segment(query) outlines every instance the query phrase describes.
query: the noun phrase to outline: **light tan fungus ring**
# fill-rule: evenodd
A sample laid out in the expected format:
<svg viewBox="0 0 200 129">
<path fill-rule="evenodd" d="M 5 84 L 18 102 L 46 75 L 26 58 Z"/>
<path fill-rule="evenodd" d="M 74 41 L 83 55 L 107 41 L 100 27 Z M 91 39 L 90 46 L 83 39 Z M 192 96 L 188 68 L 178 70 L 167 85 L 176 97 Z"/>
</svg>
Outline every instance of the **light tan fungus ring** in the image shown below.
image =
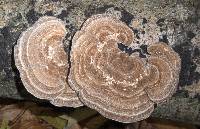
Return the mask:
<svg viewBox="0 0 200 129">
<path fill-rule="evenodd" d="M 64 106 L 77 107 L 82 105 L 78 98 L 76 94 L 69 86 L 66 80 L 69 66 L 68 63 L 68 57 L 64 50 L 62 42 L 66 34 L 65 24 L 60 20 L 54 17 L 44 16 L 38 20 L 35 24 L 26 31 L 22 33 L 14 50 L 15 60 L 16 65 L 20 73 L 21 79 L 25 87 L 30 93 L 39 98 L 43 99 L 47 99 L 51 101 L 51 103 L 57 106 Z"/>
<path fill-rule="evenodd" d="M 134 35 L 132 31 L 129 27 L 119 20 L 110 16 L 104 15 L 95 15 L 86 21 L 80 31 L 77 32 L 74 37 L 72 42 L 71 59 L 71 68 L 68 82 L 72 88 L 78 92 L 80 100 L 86 105 L 96 110 L 106 117 L 118 121 L 126 123 L 138 121 L 146 118 L 150 116 L 154 109 L 154 104 L 165 100 L 171 96 L 175 92 L 178 81 L 180 68 L 180 59 L 177 53 L 167 45 L 163 43 L 156 43 L 148 47 L 149 56 L 146 58 L 140 58 L 138 55 L 134 54 L 129 55 L 118 48 L 118 42 L 128 46 L 134 41 Z"/>
</svg>

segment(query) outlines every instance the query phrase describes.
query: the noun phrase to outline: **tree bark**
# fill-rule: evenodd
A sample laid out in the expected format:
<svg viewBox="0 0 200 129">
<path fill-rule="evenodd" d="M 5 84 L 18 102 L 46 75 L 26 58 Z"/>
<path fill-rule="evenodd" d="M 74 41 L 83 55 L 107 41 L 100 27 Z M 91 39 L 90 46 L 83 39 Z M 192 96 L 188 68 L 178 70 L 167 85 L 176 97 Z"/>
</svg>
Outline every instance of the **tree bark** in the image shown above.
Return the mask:
<svg viewBox="0 0 200 129">
<path fill-rule="evenodd" d="M 152 116 L 156 117 L 189 122 L 193 123 L 200 124 L 200 85 L 199 81 L 200 77 L 200 6 L 200 0 L 175 0 L 167 1 L 163 0 L 159 1 L 155 0 L 128 1 L 120 0 L 117 1 L 113 0 L 106 0 L 96 1 L 90 0 L 84 1 L 74 0 L 70 1 L 64 0 L 60 1 L 56 0 L 37 1 L 33 0 L 5 0 L 0 2 L 0 95 L 1 99 L 9 98 L 19 100 L 33 100 L 40 101 L 35 98 L 26 91 L 20 79 L 20 75 L 15 65 L 13 54 L 13 48 L 20 34 L 35 22 L 40 17 L 46 15 L 55 16 L 66 22 L 66 27 L 69 33 L 67 34 L 66 38 L 71 44 L 71 40 L 74 34 L 81 26 L 84 21 L 92 15 L 102 13 L 109 13 L 113 15 L 120 16 L 122 21 L 130 26 L 132 19 L 143 20 L 143 24 L 153 25 L 155 29 L 160 29 L 157 31 L 152 29 L 150 33 L 155 31 L 154 36 L 161 36 L 158 40 L 169 44 L 180 56 L 182 61 L 180 79 L 177 92 L 175 94 L 171 99 L 158 105 Z M 155 24 L 151 21 L 156 21 Z"/>
</svg>

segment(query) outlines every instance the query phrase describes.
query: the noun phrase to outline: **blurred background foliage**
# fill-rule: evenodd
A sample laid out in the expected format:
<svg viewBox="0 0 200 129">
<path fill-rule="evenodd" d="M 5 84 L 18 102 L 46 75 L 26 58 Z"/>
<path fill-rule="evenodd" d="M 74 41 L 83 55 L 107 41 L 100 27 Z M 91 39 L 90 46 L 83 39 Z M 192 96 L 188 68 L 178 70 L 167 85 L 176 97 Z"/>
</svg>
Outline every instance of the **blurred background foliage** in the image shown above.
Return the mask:
<svg viewBox="0 0 200 129">
<path fill-rule="evenodd" d="M 165 119 L 149 118 L 145 120 L 133 123 L 126 124 L 113 121 L 106 118 L 102 116 L 97 112 L 93 110 L 86 107 L 82 107 L 74 109 L 75 108 L 61 108 L 55 107 L 47 103 L 42 103 L 26 102 L 22 101 L 18 102 L 7 101 L 3 100 L 5 101 L 0 103 L 0 129 L 199 129 L 199 127 L 188 123 L 175 122 Z"/>
</svg>

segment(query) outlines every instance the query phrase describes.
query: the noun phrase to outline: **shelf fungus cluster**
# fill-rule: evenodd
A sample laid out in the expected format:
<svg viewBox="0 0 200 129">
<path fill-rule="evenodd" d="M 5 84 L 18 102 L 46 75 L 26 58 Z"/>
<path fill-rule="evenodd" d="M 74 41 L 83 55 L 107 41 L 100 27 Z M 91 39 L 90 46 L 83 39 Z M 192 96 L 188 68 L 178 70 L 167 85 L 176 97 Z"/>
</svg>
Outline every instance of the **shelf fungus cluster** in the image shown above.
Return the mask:
<svg viewBox="0 0 200 129">
<path fill-rule="evenodd" d="M 73 90 L 77 91 L 80 99 L 87 106 L 96 110 L 104 116 L 114 120 L 126 123 L 138 121 L 146 118 L 150 116 L 154 109 L 154 104 L 164 101 L 175 92 L 178 81 L 178 77 L 180 69 L 180 59 L 177 53 L 167 45 L 161 42 L 150 45 L 147 50 L 148 52 L 146 58 L 141 58 L 136 52 L 130 55 L 122 51 L 118 48 L 118 44 L 121 43 L 126 46 L 129 46 L 135 39 L 133 32 L 129 27 L 118 19 L 105 15 L 96 15 L 86 20 L 80 31 L 77 32 L 74 37 L 72 42 L 71 59 L 71 66 L 69 78 L 69 83 Z"/>
<path fill-rule="evenodd" d="M 180 69 L 180 59 L 178 55 L 174 50 L 164 43 L 160 42 L 150 44 L 147 48 L 145 58 L 140 56 L 137 51 L 129 54 L 119 48 L 119 44 L 126 46 L 131 46 L 135 40 L 135 36 L 132 30 L 124 23 L 118 19 L 108 15 L 101 14 L 99 15 L 95 15 L 85 21 L 80 31 L 76 32 L 76 33 L 72 40 L 72 47 L 70 53 L 71 66 L 69 69 L 68 60 L 69 56 L 65 53 L 62 42 L 66 32 L 63 22 L 53 17 L 45 17 L 41 18 L 30 28 L 22 34 L 15 49 L 15 57 L 16 65 L 20 72 L 22 80 L 27 90 L 38 98 L 46 99 L 50 100 L 52 104 L 59 106 L 69 106 L 76 107 L 84 105 L 96 110 L 107 118 L 126 123 L 138 121 L 146 118 L 150 116 L 154 109 L 154 104 L 162 102 L 171 96 L 175 92 L 178 81 Z"/>
<path fill-rule="evenodd" d="M 26 89 L 35 96 L 42 99 L 47 99 L 51 101 L 51 103 L 57 106 L 65 106 L 76 107 L 82 105 L 78 98 L 76 94 L 69 86 L 66 80 L 69 66 L 68 63 L 68 57 L 64 50 L 62 42 L 67 32 L 65 28 L 65 24 L 57 18 L 53 17 L 44 16 L 38 20 L 35 24 L 26 31 L 22 33 L 18 41 L 14 51 L 15 59 L 15 63 L 20 73 L 21 79 Z"/>
</svg>

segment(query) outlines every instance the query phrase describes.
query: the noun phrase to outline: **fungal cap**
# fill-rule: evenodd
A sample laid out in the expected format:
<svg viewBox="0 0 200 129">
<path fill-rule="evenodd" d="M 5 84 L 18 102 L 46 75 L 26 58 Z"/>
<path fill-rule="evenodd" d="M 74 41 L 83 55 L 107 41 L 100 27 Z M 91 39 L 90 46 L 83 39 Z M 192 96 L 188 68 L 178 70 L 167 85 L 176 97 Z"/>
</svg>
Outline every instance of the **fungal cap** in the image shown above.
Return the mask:
<svg viewBox="0 0 200 129">
<path fill-rule="evenodd" d="M 68 103 L 69 98 L 74 98 L 78 103 L 78 99 L 75 92 L 70 88 L 66 81 L 67 74 L 69 65 L 68 64 L 67 55 L 64 50 L 62 42 L 67 32 L 64 23 L 60 20 L 54 17 L 44 16 L 37 21 L 33 26 L 29 28 L 24 32 L 21 35 L 15 47 L 14 53 L 15 63 L 20 73 L 20 76 L 23 83 L 28 92 L 41 99 L 47 99 L 54 102 L 59 98 L 60 106 L 74 106 L 70 99 L 70 103 Z M 75 106 L 78 106 L 77 103 Z M 81 106 L 82 104 L 79 102 Z"/>
<path fill-rule="evenodd" d="M 148 51 L 150 54 L 146 59 L 142 59 L 136 54 L 129 55 L 118 49 L 118 42 L 128 46 L 134 41 L 134 34 L 130 28 L 118 19 L 105 15 L 95 15 L 90 18 L 84 23 L 82 29 L 75 34 L 72 42 L 71 59 L 71 68 L 69 78 L 68 80 L 70 85 L 79 95 L 79 97 L 84 104 L 96 110 L 106 117 L 120 122 L 127 123 L 138 121 L 146 118 L 150 116 L 154 109 L 154 104 L 161 102 L 167 99 L 175 92 L 178 81 L 178 77 L 180 69 L 180 58 L 171 48 L 163 43 L 156 43 L 148 47 Z"/>
</svg>

